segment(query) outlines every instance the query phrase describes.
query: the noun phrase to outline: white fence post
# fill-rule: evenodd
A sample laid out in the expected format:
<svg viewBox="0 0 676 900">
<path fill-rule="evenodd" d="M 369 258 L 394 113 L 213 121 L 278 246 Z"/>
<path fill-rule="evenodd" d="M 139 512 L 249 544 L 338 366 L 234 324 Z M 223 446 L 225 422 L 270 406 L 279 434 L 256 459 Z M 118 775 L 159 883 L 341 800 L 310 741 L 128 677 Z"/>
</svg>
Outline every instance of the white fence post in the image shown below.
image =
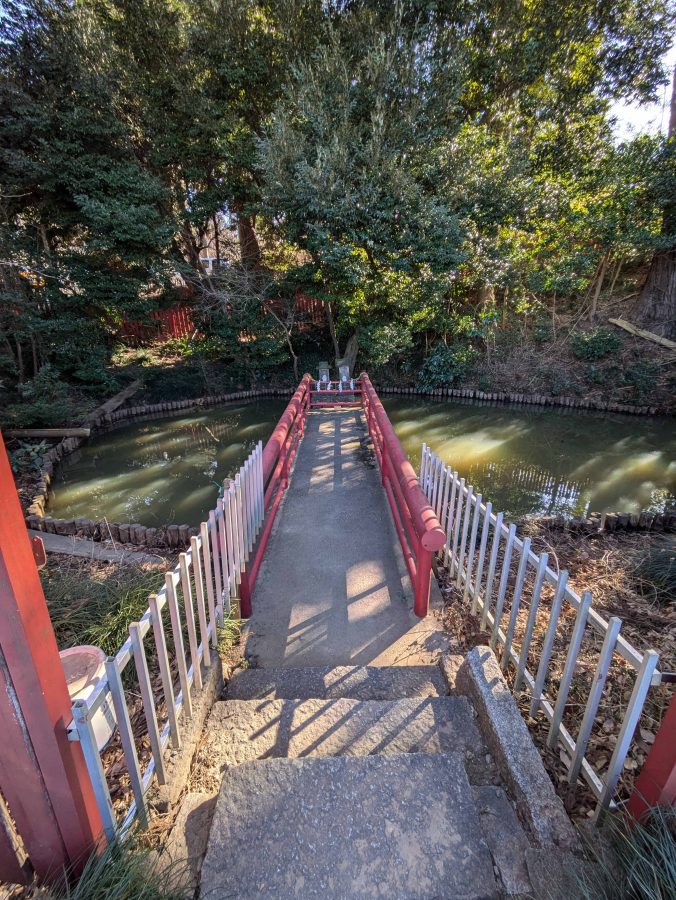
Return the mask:
<svg viewBox="0 0 676 900">
<path fill-rule="evenodd" d="M 494 515 L 490 501 L 482 508 L 482 494 L 474 495 L 474 488 L 423 444 L 420 472 L 420 483 L 448 536 L 442 554 L 451 578 L 462 592 L 465 603 L 471 598 L 471 611 L 474 616 L 481 608 L 481 629 L 491 627 L 490 644 L 496 650 L 501 645 L 500 666 L 505 672 L 511 663 L 515 668 L 514 693 L 526 687 L 531 691 L 530 716 L 535 717 L 540 710 L 549 722 L 547 744 L 552 749 L 558 746 L 570 757 L 567 776 L 572 785 L 581 775 L 598 799 L 597 818 L 611 802 L 624 761 L 650 685 L 659 682 L 658 656 L 650 650 L 641 656 L 620 634 L 622 621 L 615 616 L 607 622 L 593 609 L 589 591 L 579 597 L 569 588 L 567 571 L 556 573 L 549 568 L 549 555 L 532 552 L 530 538 L 518 539 L 515 525 L 505 526 L 502 512 Z M 623 657 L 638 674 L 608 770 L 603 779 L 593 771 L 585 755 L 614 653 Z M 573 681 L 578 654 L 588 627 L 604 638 L 576 741 L 562 722 Z M 564 603 L 575 610 L 575 623 L 567 645 L 565 662 L 553 705 L 545 690 Z M 533 653 L 533 640 L 545 585 L 553 586 L 548 622 L 540 651 Z M 521 603 L 530 565 L 535 572 L 527 613 Z M 513 589 L 509 591 L 514 551 L 519 555 Z M 521 613 L 526 620 L 519 647 L 516 633 Z M 534 676 L 529 670 L 529 656 L 534 653 L 538 670 Z M 499 581 L 493 613 L 491 609 L 496 577 Z M 500 627 L 505 609 L 509 614 L 505 631 Z"/>
</svg>

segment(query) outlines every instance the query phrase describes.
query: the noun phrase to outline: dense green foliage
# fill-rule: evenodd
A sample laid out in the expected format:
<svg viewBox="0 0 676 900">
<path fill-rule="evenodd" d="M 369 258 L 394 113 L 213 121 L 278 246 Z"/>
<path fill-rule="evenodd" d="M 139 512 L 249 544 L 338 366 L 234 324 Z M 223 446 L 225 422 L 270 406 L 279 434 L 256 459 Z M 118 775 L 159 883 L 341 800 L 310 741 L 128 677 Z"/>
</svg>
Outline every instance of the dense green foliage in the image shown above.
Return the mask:
<svg viewBox="0 0 676 900">
<path fill-rule="evenodd" d="M 0 287 L 0 382 L 5 419 L 20 424 L 63 422 L 116 385 L 110 362 L 122 321 L 145 321 L 150 310 L 176 301 L 178 284 L 198 310 L 200 360 L 221 359 L 233 378 L 251 382 L 329 354 L 340 357 L 349 336 L 356 335 L 362 365 L 439 386 L 464 377 L 482 353 L 495 352 L 501 328 L 529 328 L 546 343 L 561 305 L 573 305 L 593 326 L 600 293 L 613 288 L 621 270 L 648 260 L 653 249 L 673 246 L 674 141 L 644 137 L 620 144 L 614 141 L 609 103 L 618 98 L 649 101 L 666 78 L 659 61 L 668 47 L 674 18 L 670 0 L 579 0 L 554 4 L 541 0 L 376 3 L 371 0 L 204 0 L 7 0 L 0 24 Z M 308 328 L 293 304 L 297 290 L 324 301 L 327 328 Z M 600 338 L 575 340 L 575 353 L 587 361 L 599 358 Z M 205 252 L 217 259 L 215 271 L 204 264 Z"/>
</svg>

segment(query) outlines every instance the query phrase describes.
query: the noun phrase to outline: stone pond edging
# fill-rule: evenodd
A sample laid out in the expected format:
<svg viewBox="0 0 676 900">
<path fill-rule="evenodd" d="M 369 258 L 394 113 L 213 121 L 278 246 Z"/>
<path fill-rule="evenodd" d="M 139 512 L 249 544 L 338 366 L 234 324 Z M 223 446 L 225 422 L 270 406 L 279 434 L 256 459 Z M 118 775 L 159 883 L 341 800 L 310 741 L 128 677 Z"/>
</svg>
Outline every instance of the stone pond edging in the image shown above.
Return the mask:
<svg viewBox="0 0 676 900">
<path fill-rule="evenodd" d="M 570 519 L 563 516 L 554 516 L 528 517 L 528 521 L 533 521 L 552 531 L 560 531 L 564 530 L 570 533 L 587 535 L 602 532 L 676 532 L 676 510 L 657 513 L 645 511 L 634 513 L 607 512 L 602 514 L 594 513 L 585 518 L 579 519 Z"/>
<path fill-rule="evenodd" d="M 31 529 L 62 535 L 75 535 L 99 541 L 111 540 L 118 543 L 151 548 L 185 549 L 189 546 L 191 536 L 199 534 L 199 529 L 186 524 L 149 527 L 136 523 L 114 523 L 104 518 L 95 520 L 86 518 L 60 519 L 46 515 L 50 484 L 56 467 L 61 460 L 78 449 L 88 438 L 69 437 L 62 440 L 44 455 L 36 490 L 26 512 L 26 524 Z M 449 388 L 425 391 L 417 388 L 394 385 L 377 385 L 376 390 L 383 395 L 417 396 L 438 399 L 459 399 L 543 406 L 551 406 L 639 415 L 671 414 L 669 410 L 651 406 L 639 406 L 573 398 Z M 108 412 L 105 403 L 86 418 L 93 435 L 127 420 L 170 414 L 186 410 L 202 409 L 244 400 L 253 400 L 268 397 L 288 397 L 293 389 L 279 388 L 261 388 L 191 399 L 125 407 Z M 574 529 L 587 533 L 600 530 L 673 530 L 676 526 L 676 513 L 653 514 L 644 512 L 640 514 L 613 513 L 602 516 L 595 514 L 583 521 L 554 517 L 546 521 L 548 527 Z"/>
<path fill-rule="evenodd" d="M 414 387 L 385 385 L 379 384 L 374 386 L 377 392 L 382 394 L 426 397 L 440 399 L 464 399 L 494 403 L 496 402 L 527 405 L 550 406 L 586 410 L 650 416 L 675 414 L 672 409 L 656 406 L 613 403 L 598 400 L 546 395 L 508 392 L 486 392 L 475 389 L 446 388 L 431 390 L 425 390 Z"/>
<path fill-rule="evenodd" d="M 62 519 L 49 516 L 46 512 L 51 481 L 56 467 L 65 457 L 74 452 L 90 438 L 71 438 L 64 438 L 44 455 L 36 490 L 26 511 L 25 521 L 29 528 L 54 534 L 84 537 L 98 541 L 112 540 L 117 543 L 156 548 L 183 549 L 190 545 L 190 537 L 199 533 L 199 529 L 185 524 L 148 527 L 135 523 L 113 523 L 104 518 L 96 520 L 86 518 Z M 201 409 L 244 400 L 252 400 L 269 397 L 286 397 L 292 392 L 288 389 L 278 388 L 263 388 L 209 396 L 201 398 L 125 407 L 109 412 L 102 406 L 88 416 L 86 422 L 94 435 L 124 421 L 151 416 L 164 415 L 186 410 Z"/>
</svg>

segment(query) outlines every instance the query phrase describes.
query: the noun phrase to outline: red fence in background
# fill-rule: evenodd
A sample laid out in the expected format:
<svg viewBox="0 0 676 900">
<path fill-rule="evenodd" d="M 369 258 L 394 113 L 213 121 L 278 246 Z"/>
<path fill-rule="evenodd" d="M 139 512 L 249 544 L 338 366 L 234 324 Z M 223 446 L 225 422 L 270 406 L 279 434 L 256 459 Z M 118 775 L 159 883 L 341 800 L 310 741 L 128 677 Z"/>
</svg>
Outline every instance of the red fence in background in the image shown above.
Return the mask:
<svg viewBox="0 0 676 900">
<path fill-rule="evenodd" d="M 295 303 L 297 311 L 310 323 L 318 327 L 323 327 L 326 323 L 326 316 L 323 301 L 298 291 L 295 298 Z"/>
<path fill-rule="evenodd" d="M 132 320 L 123 320 L 119 326 L 120 337 L 126 342 L 132 344 L 143 344 L 175 338 L 189 337 L 197 331 L 196 316 L 191 306 L 177 306 L 171 308 L 152 311 L 149 315 L 154 324 Z M 298 318 L 298 328 L 302 331 L 307 330 L 310 326 L 323 327 L 326 323 L 324 304 L 321 300 L 300 292 L 295 295 L 295 307 Z M 280 301 L 271 301 L 270 306 L 279 314 L 284 314 L 284 303 Z"/>
<path fill-rule="evenodd" d="M 146 343 L 157 340 L 166 340 L 174 338 L 190 337 L 197 329 L 194 313 L 191 307 L 179 306 L 171 308 L 152 311 L 149 315 L 154 324 L 149 324 L 138 321 L 124 321 L 120 324 L 119 331 L 121 337 L 126 341 L 132 343 Z"/>
</svg>

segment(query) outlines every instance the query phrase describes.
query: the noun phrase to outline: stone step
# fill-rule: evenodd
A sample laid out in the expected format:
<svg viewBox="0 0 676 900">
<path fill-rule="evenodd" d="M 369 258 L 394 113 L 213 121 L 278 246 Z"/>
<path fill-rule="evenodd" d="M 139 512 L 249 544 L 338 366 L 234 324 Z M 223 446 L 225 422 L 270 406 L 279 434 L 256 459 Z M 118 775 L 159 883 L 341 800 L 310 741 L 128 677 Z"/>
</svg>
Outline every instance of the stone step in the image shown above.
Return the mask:
<svg viewBox="0 0 676 900">
<path fill-rule="evenodd" d="M 339 900 L 380 897 L 401 900 L 431 900 L 435 898 L 491 899 L 499 896 L 491 856 L 483 837 L 461 754 L 415 754 L 252 761 L 226 771 L 217 802 L 201 876 L 200 898 L 255 898 Z"/>
<path fill-rule="evenodd" d="M 356 666 L 288 668 L 255 668 L 236 671 L 229 682 L 226 695 L 230 699 L 250 700 L 255 699 L 332 699 L 345 697 L 358 700 L 393 700 L 405 697 L 441 696 L 448 693 L 444 679 L 438 665 L 423 666 Z"/>
<path fill-rule="evenodd" d="M 217 791 L 223 773 L 227 768 L 254 759 L 285 757 L 367 756 L 377 754 L 458 752 L 463 758 L 473 784 L 491 784 L 498 780 L 496 771 L 476 724 L 470 702 L 465 697 L 424 697 L 387 701 L 360 701 L 347 698 L 324 700 L 229 700 L 216 703 L 212 709 L 196 759 L 200 790 Z"/>
</svg>

